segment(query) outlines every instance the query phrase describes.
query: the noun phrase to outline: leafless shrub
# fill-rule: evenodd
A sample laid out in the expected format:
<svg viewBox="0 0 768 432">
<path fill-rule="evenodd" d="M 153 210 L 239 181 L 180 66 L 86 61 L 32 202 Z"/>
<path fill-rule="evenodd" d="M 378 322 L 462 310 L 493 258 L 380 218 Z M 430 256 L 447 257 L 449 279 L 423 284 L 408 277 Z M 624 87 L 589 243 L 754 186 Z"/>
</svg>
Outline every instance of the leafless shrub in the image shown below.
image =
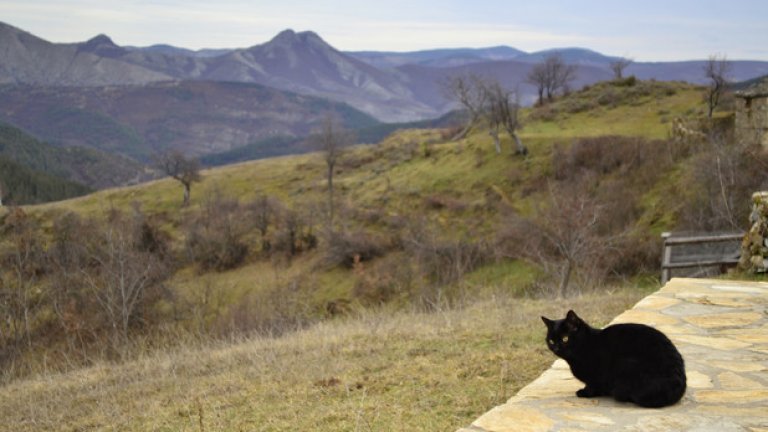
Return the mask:
<svg viewBox="0 0 768 432">
<path fill-rule="evenodd" d="M 275 198 L 265 195 L 261 195 L 245 205 L 246 215 L 252 222 L 252 223 L 259 232 L 261 239 L 261 252 L 266 255 L 271 251 L 270 228 L 276 229 L 278 218 L 283 209 L 282 204 Z"/>
<path fill-rule="evenodd" d="M 440 130 L 440 141 L 447 141 L 458 135 L 464 128 L 463 126 L 452 126 L 450 127 L 444 128 Z"/>
<path fill-rule="evenodd" d="M 366 305 L 377 305 L 387 303 L 400 298 L 407 298 L 413 290 L 416 278 L 413 262 L 406 254 L 398 253 L 370 264 L 359 262 L 354 265 L 354 272 L 357 277 L 353 290 L 353 296 Z"/>
<path fill-rule="evenodd" d="M 327 247 L 325 251 L 324 264 L 329 267 L 333 267 L 341 265 L 351 269 L 357 263 L 367 262 L 377 257 L 381 256 L 392 247 L 391 243 L 387 240 L 379 236 L 363 231 L 336 231 L 329 234 L 327 241 Z"/>
<path fill-rule="evenodd" d="M 591 110 L 597 107 L 597 104 L 594 100 L 586 98 L 572 98 L 563 102 L 563 107 L 566 112 L 571 113 L 577 113 Z"/>
<path fill-rule="evenodd" d="M 600 105 L 605 106 L 609 106 L 614 107 L 620 104 L 624 100 L 624 95 L 619 91 L 611 87 L 602 87 L 602 90 L 598 96 L 597 95 L 596 102 Z"/>
<path fill-rule="evenodd" d="M 560 113 L 559 109 L 555 106 L 550 104 L 551 105 L 544 105 L 538 106 L 534 108 L 529 116 L 529 121 L 542 121 L 546 122 L 555 121 Z"/>
<path fill-rule="evenodd" d="M 243 239 L 248 227 L 246 223 L 248 219 L 244 216 L 244 212 L 237 200 L 227 198 L 214 192 L 205 199 L 198 214 L 187 222 L 186 231 L 186 249 L 190 258 L 199 265 L 201 270 L 210 270 L 223 271 L 237 267 L 243 262 L 248 252 L 248 246 Z"/>
<path fill-rule="evenodd" d="M 623 73 L 626 68 L 634 61 L 630 58 L 620 58 L 610 62 L 609 66 L 612 71 L 614 75 L 614 81 L 623 81 Z"/>
<path fill-rule="evenodd" d="M 546 205 L 538 205 L 529 219 L 510 214 L 500 233 L 501 248 L 509 257 L 527 259 L 537 262 L 548 274 L 558 277 L 557 289 L 551 291 L 561 297 L 567 296 L 574 275 L 581 286 L 603 279 L 605 266 L 601 261 L 609 256 L 610 241 L 598 234 L 598 226 L 601 221 L 602 207 L 594 198 L 579 191 L 580 187 L 571 183 L 550 184 L 546 199 Z"/>
<path fill-rule="evenodd" d="M 32 328 L 35 312 L 44 303 L 44 293 L 35 288 L 45 270 L 45 256 L 38 223 L 20 208 L 13 208 L 1 228 L 7 243 L 0 251 L 0 262 L 7 272 L 0 271 L 0 309 L 6 319 L 0 326 L 0 336 L 7 335 L 12 344 L 24 344 L 30 349 L 32 345 Z"/>
<path fill-rule="evenodd" d="M 634 75 L 628 77 L 615 79 L 612 83 L 612 85 L 619 87 L 634 87 L 637 83 L 638 81 Z"/>
<path fill-rule="evenodd" d="M 557 144 L 553 150 L 552 162 L 555 179 L 559 181 L 571 180 L 590 172 L 596 175 L 618 174 L 624 176 L 631 176 L 634 183 L 641 183 L 634 186 L 648 186 L 654 182 L 664 167 L 670 165 L 671 161 L 668 155 L 669 143 L 662 141 L 650 141 L 640 138 L 612 136 L 603 136 L 577 140 L 569 148 Z"/>
<path fill-rule="evenodd" d="M 347 170 L 358 169 L 364 166 L 375 162 L 378 158 L 375 152 L 366 150 L 367 151 L 349 151 L 343 154 L 338 163 L 339 168 Z"/>
<path fill-rule="evenodd" d="M 469 240 L 476 237 L 469 234 L 462 238 L 456 239 L 447 238 L 440 235 L 423 220 L 412 221 L 402 235 L 401 241 L 406 252 L 413 260 L 422 283 L 418 284 L 419 292 L 415 294 L 416 299 L 427 305 L 434 305 L 447 300 L 452 285 L 460 281 L 465 274 L 473 270 L 486 261 L 491 256 L 490 249 L 483 241 Z"/>
<path fill-rule="evenodd" d="M 607 136 L 579 140 L 568 146 L 556 145 L 552 153 L 552 165 L 556 182 L 548 184 L 544 201 L 529 219 L 511 215 L 502 236 L 520 245 L 517 256 L 533 260 L 548 269 L 549 273 L 559 275 L 557 294 L 565 296 L 571 272 L 577 277 L 577 285 L 600 283 L 607 277 L 635 274 L 657 264 L 659 251 L 652 241 L 632 229 L 642 214 L 642 197 L 656 185 L 664 168 L 672 164 L 667 152 L 669 143 L 662 141 L 650 141 L 638 138 L 616 137 Z"/>
<path fill-rule="evenodd" d="M 303 252 L 316 248 L 318 244 L 318 238 L 314 231 L 314 227 L 310 220 L 310 216 L 302 213 L 297 210 L 289 208 L 283 208 L 278 217 L 279 222 L 278 229 L 274 234 L 272 245 L 272 252 L 284 254 L 289 259 Z"/>
<path fill-rule="evenodd" d="M 127 342 L 132 328 L 142 327 L 152 320 L 153 311 L 152 306 L 169 295 L 163 283 L 171 273 L 169 263 L 158 253 L 140 249 L 140 242 L 137 238 L 136 221 L 119 214 L 107 223 L 101 224 L 91 221 L 90 225 L 94 227 L 94 235 L 86 240 L 84 252 L 90 264 L 88 268 L 80 271 L 85 290 L 97 306 L 96 310 L 110 336 L 113 347 L 119 348 Z"/>
<path fill-rule="evenodd" d="M 679 211 L 677 229 L 688 230 L 702 230 L 706 231 L 742 229 L 747 228 L 750 197 L 753 192 L 768 187 L 768 153 L 758 146 L 734 142 L 712 135 L 708 140 L 708 144 L 692 157 L 686 170 L 681 189 L 685 191 L 677 201 Z"/>
<path fill-rule="evenodd" d="M 271 336 L 279 336 L 285 333 L 296 330 L 310 323 L 313 311 L 306 301 L 307 294 L 305 290 L 301 279 L 292 279 L 285 281 L 278 281 L 273 285 L 265 290 L 251 293 L 230 306 L 228 310 L 217 319 L 213 325 L 213 334 L 223 337 L 229 337 L 254 333 Z"/>
</svg>

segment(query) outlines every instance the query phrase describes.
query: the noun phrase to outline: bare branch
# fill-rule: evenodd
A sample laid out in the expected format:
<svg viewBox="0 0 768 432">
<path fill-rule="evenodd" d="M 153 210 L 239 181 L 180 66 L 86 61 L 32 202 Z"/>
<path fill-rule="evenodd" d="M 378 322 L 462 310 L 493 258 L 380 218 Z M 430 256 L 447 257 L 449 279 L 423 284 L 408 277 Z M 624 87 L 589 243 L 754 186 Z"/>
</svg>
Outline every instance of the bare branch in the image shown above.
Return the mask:
<svg viewBox="0 0 768 432">
<path fill-rule="evenodd" d="M 319 131 L 315 132 L 311 138 L 316 147 L 322 151 L 327 169 L 326 175 L 328 194 L 328 228 L 332 227 L 334 215 L 334 193 L 333 180 L 335 167 L 345 147 L 349 146 L 355 141 L 352 133 L 341 126 L 340 122 L 331 115 L 327 115 L 323 121 L 322 125 Z"/>
<path fill-rule="evenodd" d="M 614 75 L 614 80 L 621 80 L 623 77 L 623 72 L 629 65 L 633 63 L 633 59 L 629 58 L 620 58 L 608 64 Z"/>
<path fill-rule="evenodd" d="M 706 94 L 706 98 L 708 107 L 708 118 L 712 118 L 713 112 L 718 105 L 721 97 L 726 90 L 728 82 L 728 76 L 731 69 L 731 65 L 727 60 L 725 55 L 721 56 L 717 55 L 711 55 L 704 67 L 704 71 L 705 75 L 710 81 Z"/>
<path fill-rule="evenodd" d="M 480 76 L 473 74 L 468 74 L 464 75 L 458 75 L 450 77 L 442 83 L 443 91 L 447 97 L 459 103 L 468 114 L 469 118 L 463 130 L 451 139 L 458 140 L 464 138 L 481 117 L 484 108 L 487 102 L 487 93 L 484 89 L 484 81 Z"/>
<path fill-rule="evenodd" d="M 543 104 L 545 94 L 548 101 L 553 100 L 555 94 L 559 91 L 567 92 L 569 85 L 576 77 L 577 66 L 573 65 L 567 65 L 559 54 L 555 53 L 547 56 L 541 63 L 535 65 L 529 73 L 527 78 L 528 82 L 536 86 L 538 95 L 538 104 Z"/>
</svg>

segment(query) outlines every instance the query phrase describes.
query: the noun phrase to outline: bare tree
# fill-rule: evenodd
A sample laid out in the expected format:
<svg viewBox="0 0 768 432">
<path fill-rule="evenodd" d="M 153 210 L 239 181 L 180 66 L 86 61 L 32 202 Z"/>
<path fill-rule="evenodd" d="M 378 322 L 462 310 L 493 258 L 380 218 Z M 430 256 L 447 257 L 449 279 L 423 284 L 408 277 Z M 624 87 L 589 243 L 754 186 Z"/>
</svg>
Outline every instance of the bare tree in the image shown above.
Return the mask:
<svg viewBox="0 0 768 432">
<path fill-rule="evenodd" d="M 726 90 L 728 82 L 728 74 L 730 73 L 731 65 L 727 60 L 725 55 L 721 56 L 715 55 L 711 55 L 704 67 L 705 76 L 710 80 L 706 93 L 706 97 L 708 108 L 708 118 L 712 118 L 713 112 L 718 105 L 721 97 Z"/>
<path fill-rule="evenodd" d="M 542 62 L 537 64 L 532 68 L 527 77 L 528 82 L 536 86 L 538 95 L 538 104 L 543 104 L 545 94 L 548 101 L 552 101 L 555 94 L 559 91 L 567 92 L 571 82 L 575 79 L 577 68 L 575 65 L 569 65 L 565 63 L 560 54 L 554 53 L 544 58 Z"/>
<path fill-rule="evenodd" d="M 165 174 L 178 181 L 184 186 L 184 192 L 182 206 L 185 207 L 189 204 L 192 183 L 201 181 L 200 166 L 199 161 L 192 158 L 187 158 L 184 154 L 177 150 L 171 150 L 171 151 L 163 153 L 158 156 L 158 166 Z"/>
<path fill-rule="evenodd" d="M 620 58 L 616 60 L 611 62 L 610 62 L 609 66 L 612 71 L 614 75 L 614 80 L 621 80 L 623 77 L 623 72 L 629 65 L 633 63 L 633 59 L 629 58 Z"/>
<path fill-rule="evenodd" d="M 561 297 L 567 295 L 572 276 L 576 272 L 588 274 L 589 267 L 599 260 L 600 256 L 609 246 L 609 239 L 599 235 L 599 223 L 601 222 L 602 208 L 595 199 L 580 191 L 581 187 L 574 183 L 561 182 L 549 184 L 547 205 L 535 208 L 532 216 L 527 218 L 511 215 L 508 223 L 509 231 L 502 236 L 508 236 L 506 242 L 512 245 L 512 256 L 531 259 L 543 267 L 546 273 L 558 276 L 557 295 Z"/>
<path fill-rule="evenodd" d="M 88 257 L 92 265 L 88 268 L 81 269 L 85 285 L 98 304 L 109 325 L 115 346 L 118 346 L 128 338 L 130 326 L 142 318 L 139 314 L 146 299 L 151 298 L 153 290 L 158 290 L 168 273 L 164 262 L 153 253 L 137 250 L 132 226 L 119 218 L 99 228 L 98 236 L 88 245 Z"/>
<path fill-rule="evenodd" d="M 268 253 L 271 248 L 271 243 L 268 234 L 270 226 L 275 224 L 276 215 L 280 210 L 280 204 L 275 200 L 265 195 L 260 195 L 252 202 L 247 206 L 254 219 L 254 223 L 260 234 L 261 238 L 261 252 Z"/>
<path fill-rule="evenodd" d="M 497 154 L 501 154 L 501 149 L 499 137 L 499 129 L 503 127 L 514 141 L 516 146 L 515 153 L 524 155 L 528 152 L 526 147 L 522 143 L 516 132 L 519 125 L 518 113 L 519 109 L 519 104 L 516 97 L 516 93 L 505 89 L 496 81 L 489 81 L 484 84 L 484 89 L 486 93 L 487 106 L 484 111 L 488 119 L 489 129 L 489 133 L 493 138 Z"/>
<path fill-rule="evenodd" d="M 332 228 L 334 216 L 334 193 L 333 180 L 335 167 L 345 148 L 353 142 L 353 135 L 341 126 L 337 120 L 328 114 L 324 120 L 320 130 L 313 135 L 312 140 L 317 148 L 323 152 L 323 156 L 327 169 L 326 173 L 328 196 L 328 228 Z"/>
<path fill-rule="evenodd" d="M 567 65 L 559 54 L 556 54 L 548 57 L 545 61 L 548 70 L 550 71 L 552 84 L 550 88 L 551 92 L 549 90 L 547 96 L 551 102 L 555 93 L 559 91 L 566 93 L 569 91 L 570 84 L 576 77 L 577 65 Z"/>
<path fill-rule="evenodd" d="M 545 65 L 544 63 L 539 63 L 534 65 L 527 76 L 527 82 L 535 86 L 537 90 L 537 104 L 541 106 L 544 102 L 545 91 L 548 85 L 548 76 Z"/>
<path fill-rule="evenodd" d="M 2 257 L 10 271 L 6 280 L 0 282 L 0 301 L 7 314 L 6 317 L 15 341 L 19 342 L 25 340 L 28 346 L 32 345 L 31 337 L 33 313 L 42 300 L 42 293 L 34 288 L 38 282 L 44 255 L 37 223 L 19 208 L 13 208 L 5 221 L 9 245 Z"/>
<path fill-rule="evenodd" d="M 456 135 L 451 140 L 458 140 L 464 138 L 481 117 L 487 101 L 487 92 L 484 90 L 483 79 L 477 75 L 473 74 L 467 74 L 465 75 L 458 75 L 450 77 L 442 84 L 444 93 L 451 99 L 459 103 L 466 111 L 469 117 L 465 127 Z"/>
</svg>

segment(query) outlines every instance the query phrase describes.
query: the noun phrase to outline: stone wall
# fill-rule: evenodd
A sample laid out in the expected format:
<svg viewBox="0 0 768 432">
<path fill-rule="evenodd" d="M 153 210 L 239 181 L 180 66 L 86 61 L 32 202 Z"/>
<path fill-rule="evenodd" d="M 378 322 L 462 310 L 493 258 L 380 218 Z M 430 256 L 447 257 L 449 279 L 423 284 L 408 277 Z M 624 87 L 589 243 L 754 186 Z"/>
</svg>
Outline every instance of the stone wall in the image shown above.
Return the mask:
<svg viewBox="0 0 768 432">
<path fill-rule="evenodd" d="M 768 269 L 768 191 L 762 192 L 755 192 L 752 197 L 752 210 L 750 217 L 751 228 L 742 241 L 742 250 L 739 265 L 740 269 L 755 273 L 765 273 Z"/>
<path fill-rule="evenodd" d="M 768 149 L 768 80 L 764 80 L 763 82 L 746 90 L 742 91 L 736 93 L 737 101 L 735 124 L 736 138 L 743 142 L 753 143 L 759 143 Z"/>
</svg>

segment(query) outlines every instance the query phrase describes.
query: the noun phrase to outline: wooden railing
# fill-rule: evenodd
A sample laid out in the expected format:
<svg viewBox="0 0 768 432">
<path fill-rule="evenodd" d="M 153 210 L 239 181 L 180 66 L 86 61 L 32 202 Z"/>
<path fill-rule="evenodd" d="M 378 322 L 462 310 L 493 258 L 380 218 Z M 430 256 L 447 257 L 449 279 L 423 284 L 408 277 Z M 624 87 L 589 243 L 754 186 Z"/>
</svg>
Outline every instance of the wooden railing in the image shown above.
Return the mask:
<svg viewBox="0 0 768 432">
<path fill-rule="evenodd" d="M 740 243 L 745 233 L 732 233 L 709 235 L 685 236 L 676 236 L 672 233 L 666 232 L 662 234 L 663 244 L 662 268 L 661 280 L 662 286 L 669 281 L 672 269 L 679 269 L 702 268 L 718 266 L 725 268 L 736 265 L 739 261 L 740 247 Z M 681 260 L 675 260 L 673 263 L 672 250 L 674 246 L 692 245 L 701 244 L 723 243 L 724 242 L 740 242 L 726 253 L 717 255 L 709 255 L 705 254 L 695 255 L 690 255 Z"/>
</svg>

